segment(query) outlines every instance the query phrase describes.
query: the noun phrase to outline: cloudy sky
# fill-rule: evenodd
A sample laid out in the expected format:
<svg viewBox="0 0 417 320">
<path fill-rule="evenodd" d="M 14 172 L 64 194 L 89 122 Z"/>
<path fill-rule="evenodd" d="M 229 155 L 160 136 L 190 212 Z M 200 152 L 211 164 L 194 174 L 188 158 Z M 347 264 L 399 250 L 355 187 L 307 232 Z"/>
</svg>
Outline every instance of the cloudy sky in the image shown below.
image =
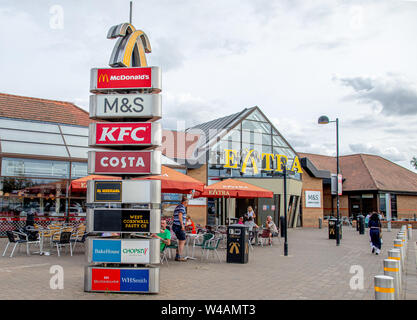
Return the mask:
<svg viewBox="0 0 417 320">
<path fill-rule="evenodd" d="M 147 34 L 153 50 L 148 56 L 148 65 L 161 66 L 163 73 L 163 123 L 166 128 L 175 129 L 189 126 L 240 111 L 246 107 L 259 106 L 297 151 L 335 155 L 335 125 L 317 125 L 317 119 L 322 115 L 328 115 L 331 119 L 340 118 L 340 154 L 368 153 L 381 155 L 409 169 L 412 156 L 417 156 L 417 39 L 417 1 L 391 0 L 255 0 L 134 0 L 133 5 L 133 25 Z M 20 1 L 0 0 L 0 92 L 73 102 L 87 110 L 88 106 L 90 67 L 107 67 L 115 41 L 105 38 L 110 26 L 129 21 L 129 1 L 90 0 Z M 177 119 L 186 121 L 178 124 Z"/>
</svg>

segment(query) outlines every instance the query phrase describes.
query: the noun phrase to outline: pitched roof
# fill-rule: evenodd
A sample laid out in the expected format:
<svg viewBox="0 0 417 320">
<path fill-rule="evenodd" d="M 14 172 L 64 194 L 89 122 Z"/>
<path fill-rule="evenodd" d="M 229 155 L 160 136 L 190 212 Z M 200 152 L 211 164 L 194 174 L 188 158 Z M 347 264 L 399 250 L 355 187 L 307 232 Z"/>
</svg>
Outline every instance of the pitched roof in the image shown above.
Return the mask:
<svg viewBox="0 0 417 320">
<path fill-rule="evenodd" d="M 91 121 L 89 118 L 89 113 L 72 103 L 68 102 L 36 98 L 0 93 L 0 117 L 19 119 L 34 120 L 57 123 L 83 126 L 87 126 Z"/>
<path fill-rule="evenodd" d="M 364 154 L 354 154 L 339 157 L 340 171 L 344 178 L 343 187 L 344 191 L 378 190 L 383 191 L 412 192 L 417 192 L 417 174 L 384 158 L 376 155 Z M 336 173 L 336 157 L 326 156 L 307 153 L 299 153 L 300 158 L 307 157 L 319 170 L 327 170 Z"/>
</svg>

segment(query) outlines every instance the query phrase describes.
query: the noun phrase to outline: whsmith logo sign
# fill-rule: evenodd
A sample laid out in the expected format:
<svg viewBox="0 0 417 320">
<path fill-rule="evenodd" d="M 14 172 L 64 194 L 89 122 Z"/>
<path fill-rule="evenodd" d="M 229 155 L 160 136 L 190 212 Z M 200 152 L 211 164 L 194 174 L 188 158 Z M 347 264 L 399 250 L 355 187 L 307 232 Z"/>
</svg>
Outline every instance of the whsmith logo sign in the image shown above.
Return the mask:
<svg viewBox="0 0 417 320">
<path fill-rule="evenodd" d="M 288 157 L 284 155 L 269 153 L 259 153 L 255 150 L 250 150 L 246 149 L 242 156 L 239 156 L 237 150 L 229 149 L 224 149 L 224 156 L 225 162 L 223 168 L 241 169 L 239 171 L 246 174 L 248 167 L 252 169 L 254 174 L 258 174 L 260 169 L 266 171 L 283 172 L 284 164 L 288 163 Z M 291 166 L 289 167 L 287 164 L 287 170 L 293 173 L 297 172 L 302 173 L 301 165 L 299 160 L 297 156 L 295 156 Z"/>
</svg>

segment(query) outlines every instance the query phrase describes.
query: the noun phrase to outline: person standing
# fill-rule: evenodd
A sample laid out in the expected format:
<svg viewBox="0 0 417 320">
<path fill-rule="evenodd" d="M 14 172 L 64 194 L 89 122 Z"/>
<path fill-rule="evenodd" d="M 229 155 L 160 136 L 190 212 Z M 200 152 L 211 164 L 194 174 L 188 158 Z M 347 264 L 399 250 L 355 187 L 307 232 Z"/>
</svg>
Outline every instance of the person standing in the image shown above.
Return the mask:
<svg viewBox="0 0 417 320">
<path fill-rule="evenodd" d="M 253 210 L 252 206 L 248 206 L 247 213 L 248 218 L 252 217 L 255 222 L 256 215 L 254 211 Z"/>
<path fill-rule="evenodd" d="M 368 225 L 369 227 L 370 240 L 371 240 L 372 253 L 374 253 L 378 256 L 381 251 L 381 247 L 382 243 L 381 241 L 382 235 L 382 230 L 381 223 L 379 217 L 377 213 L 373 213 L 370 217 Z"/>
<path fill-rule="evenodd" d="M 187 261 L 182 255 L 184 248 L 186 240 L 185 225 L 186 227 L 186 205 L 188 200 L 186 196 L 183 195 L 181 203 L 175 208 L 174 213 L 174 217 L 173 221 L 172 230 L 175 234 L 178 240 L 178 246 L 175 261 Z"/>
</svg>

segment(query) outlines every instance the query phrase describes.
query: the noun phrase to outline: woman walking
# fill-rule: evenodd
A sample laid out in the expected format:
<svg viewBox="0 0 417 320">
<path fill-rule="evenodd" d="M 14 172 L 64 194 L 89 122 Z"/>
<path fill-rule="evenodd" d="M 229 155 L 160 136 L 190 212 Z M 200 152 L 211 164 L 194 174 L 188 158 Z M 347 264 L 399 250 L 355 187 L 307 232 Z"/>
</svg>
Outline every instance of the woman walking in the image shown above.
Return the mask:
<svg viewBox="0 0 417 320">
<path fill-rule="evenodd" d="M 381 223 L 379 217 L 377 213 L 373 213 L 370 217 L 368 225 L 369 227 L 370 240 L 371 240 L 372 253 L 374 253 L 377 255 L 379 254 L 381 250 L 381 246 L 382 230 Z"/>
</svg>

